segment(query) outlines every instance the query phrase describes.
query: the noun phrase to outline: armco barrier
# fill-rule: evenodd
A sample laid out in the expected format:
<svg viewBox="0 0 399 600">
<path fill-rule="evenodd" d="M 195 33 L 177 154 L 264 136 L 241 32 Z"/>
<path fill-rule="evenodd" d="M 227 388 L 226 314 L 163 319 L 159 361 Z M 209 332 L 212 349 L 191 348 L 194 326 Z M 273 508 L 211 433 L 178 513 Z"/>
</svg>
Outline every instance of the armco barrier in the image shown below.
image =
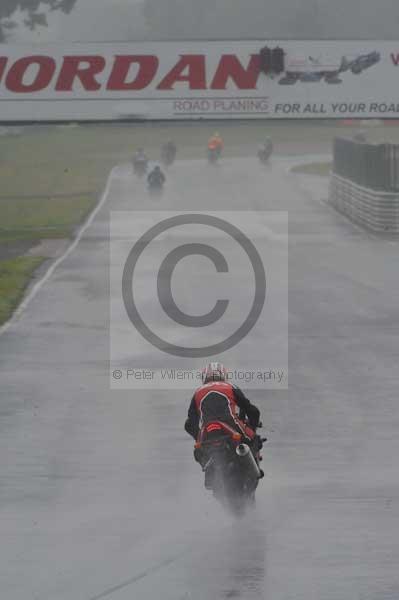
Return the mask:
<svg viewBox="0 0 399 600">
<path fill-rule="evenodd" d="M 357 142 L 351 139 L 339 138 L 334 139 L 334 163 L 333 172 L 340 176 L 363 186 L 376 190 L 389 191 L 399 191 L 399 147 L 391 144 L 372 144 Z"/>
<path fill-rule="evenodd" d="M 395 192 L 387 192 L 379 190 L 374 190 L 360 185 L 333 172 L 330 181 L 329 198 L 329 202 L 340 212 L 344 214 L 357 223 L 371 230 L 378 232 L 399 232 L 399 191 Z"/>
</svg>

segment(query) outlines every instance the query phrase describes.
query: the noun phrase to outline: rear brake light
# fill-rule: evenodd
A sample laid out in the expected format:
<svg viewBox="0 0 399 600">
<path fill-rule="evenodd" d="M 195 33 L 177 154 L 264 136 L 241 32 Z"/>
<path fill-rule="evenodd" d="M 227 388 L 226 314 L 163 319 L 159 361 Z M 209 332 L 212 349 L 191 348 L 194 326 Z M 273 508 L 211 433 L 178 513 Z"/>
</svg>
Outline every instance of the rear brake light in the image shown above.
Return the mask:
<svg viewBox="0 0 399 600">
<path fill-rule="evenodd" d="M 208 433 L 214 431 L 218 431 L 222 430 L 222 429 L 221 425 L 217 424 L 211 424 L 207 426 L 206 425 L 206 430 Z"/>
</svg>

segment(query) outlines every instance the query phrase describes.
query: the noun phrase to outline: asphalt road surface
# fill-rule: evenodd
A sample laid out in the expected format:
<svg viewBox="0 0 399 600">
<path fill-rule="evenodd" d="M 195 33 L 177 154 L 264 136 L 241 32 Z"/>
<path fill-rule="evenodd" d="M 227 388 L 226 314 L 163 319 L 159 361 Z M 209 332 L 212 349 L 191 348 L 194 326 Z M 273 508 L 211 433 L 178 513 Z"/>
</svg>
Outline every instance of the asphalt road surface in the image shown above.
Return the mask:
<svg viewBox="0 0 399 600">
<path fill-rule="evenodd" d="M 399 596 L 399 476 L 398 339 L 399 307 L 398 243 L 367 234 L 326 205 L 327 183 L 287 174 L 288 159 L 276 158 L 266 171 L 253 161 L 228 160 L 212 171 L 204 162 L 179 162 L 170 170 L 168 190 L 160 202 L 150 201 L 142 185 L 124 165 L 114 170 L 107 200 L 73 252 L 62 262 L 16 321 L 0 338 L 0 591 L 4 600 L 142 600 L 217 600 L 227 598 L 285 600 L 396 600 Z M 111 391 L 109 376 L 109 209 L 125 210 L 135 208 L 230 210 L 287 210 L 289 214 L 289 390 L 255 390 L 251 397 L 259 405 L 269 440 L 264 452 L 265 477 L 258 489 L 256 509 L 238 521 L 224 512 L 203 488 L 202 475 L 192 459 L 192 442 L 182 429 L 189 399 L 182 392 L 141 390 Z M 259 333 L 257 353 L 262 353 L 262 337 Z M 140 348 L 131 348 L 132 355 L 140 355 Z"/>
</svg>

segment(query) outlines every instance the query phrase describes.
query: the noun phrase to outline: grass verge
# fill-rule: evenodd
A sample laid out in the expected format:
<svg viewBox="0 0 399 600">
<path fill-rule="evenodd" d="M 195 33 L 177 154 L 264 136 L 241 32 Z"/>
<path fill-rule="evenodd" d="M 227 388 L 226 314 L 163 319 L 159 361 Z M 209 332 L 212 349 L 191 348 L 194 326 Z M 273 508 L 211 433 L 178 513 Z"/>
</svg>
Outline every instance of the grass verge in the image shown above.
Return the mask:
<svg viewBox="0 0 399 600">
<path fill-rule="evenodd" d="M 73 197 L 24 198 L 0 199 L 0 244 L 4 243 L 8 244 L 22 240 L 38 240 L 46 238 L 62 238 L 71 237 L 74 227 L 84 219 L 93 206 L 96 196 L 91 194 Z"/>
<path fill-rule="evenodd" d="M 45 259 L 42 257 L 33 257 L 23 256 L 7 260 L 0 261 L 0 325 L 7 321 L 10 317 L 20 301 L 29 282 L 32 274 Z"/>
</svg>

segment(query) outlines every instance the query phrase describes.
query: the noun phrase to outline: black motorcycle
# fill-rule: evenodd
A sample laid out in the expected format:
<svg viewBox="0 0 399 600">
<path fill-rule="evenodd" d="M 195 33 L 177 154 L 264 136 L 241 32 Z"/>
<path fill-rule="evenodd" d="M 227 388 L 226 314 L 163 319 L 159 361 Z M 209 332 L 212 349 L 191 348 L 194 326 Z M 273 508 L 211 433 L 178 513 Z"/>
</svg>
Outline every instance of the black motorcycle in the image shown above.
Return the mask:
<svg viewBox="0 0 399 600">
<path fill-rule="evenodd" d="M 148 165 L 148 160 L 133 160 L 133 168 L 134 174 L 138 176 L 139 177 L 145 177 L 143 176 L 147 173 Z"/>
<path fill-rule="evenodd" d="M 213 492 L 215 497 L 219 501 L 236 516 L 243 515 L 246 509 L 255 504 L 255 494 L 259 481 L 263 476 L 263 471 L 259 468 L 260 455 L 259 450 L 254 454 L 243 435 L 222 421 L 215 421 L 203 426 L 195 450 L 195 456 L 202 466 L 205 476 L 205 487 Z M 265 437 L 262 441 L 266 441 Z"/>
<path fill-rule="evenodd" d="M 164 185 L 166 179 L 164 175 L 159 167 L 155 167 L 153 171 L 148 175 L 147 180 L 148 189 L 151 196 L 159 196 L 162 194 Z"/>
<path fill-rule="evenodd" d="M 173 142 L 169 142 L 165 144 L 164 144 L 161 149 L 161 160 L 164 166 L 167 167 L 171 166 L 175 161 L 177 153 L 177 149 L 175 144 Z"/>
<path fill-rule="evenodd" d="M 263 165 L 269 164 L 268 163 L 273 151 L 273 146 L 272 142 L 268 142 L 263 145 L 258 149 L 258 153 L 257 154 L 260 161 Z"/>
<path fill-rule="evenodd" d="M 138 176 L 139 177 L 145 177 L 143 176 L 147 173 L 148 167 L 148 159 L 146 155 L 142 152 L 137 152 L 133 157 L 132 162 L 134 174 Z"/>
</svg>

